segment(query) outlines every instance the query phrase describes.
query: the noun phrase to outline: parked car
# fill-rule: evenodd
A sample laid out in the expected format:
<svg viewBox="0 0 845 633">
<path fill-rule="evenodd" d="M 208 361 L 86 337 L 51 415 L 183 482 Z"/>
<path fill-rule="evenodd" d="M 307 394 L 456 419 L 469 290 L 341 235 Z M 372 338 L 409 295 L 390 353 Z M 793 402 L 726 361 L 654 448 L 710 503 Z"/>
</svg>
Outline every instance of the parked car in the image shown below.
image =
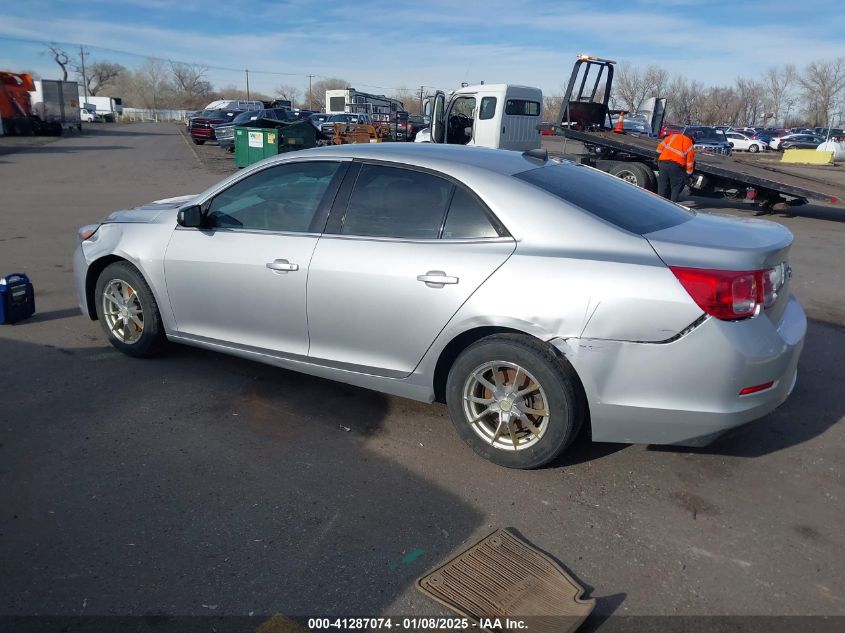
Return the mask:
<svg viewBox="0 0 845 633">
<path fill-rule="evenodd" d="M 625 133 L 632 133 L 651 136 L 651 129 L 647 120 L 643 117 L 624 116 L 623 119 L 623 129 Z M 611 127 L 615 126 L 618 121 L 618 117 L 611 117 Z"/>
<path fill-rule="evenodd" d="M 416 137 L 417 133 L 428 126 L 428 124 L 425 120 L 424 116 L 420 115 L 409 115 L 408 120 L 408 140 L 413 141 Z"/>
<path fill-rule="evenodd" d="M 214 126 L 232 121 L 238 115 L 245 111 L 243 110 L 223 110 L 214 109 L 210 110 L 205 110 L 197 116 L 190 119 L 188 128 L 190 136 L 195 144 L 201 145 L 210 140 L 214 140 Z"/>
<path fill-rule="evenodd" d="M 814 134 L 825 139 L 829 138 L 828 137 L 828 132 L 831 139 L 841 139 L 845 138 L 845 130 L 838 128 L 816 128 Z"/>
<path fill-rule="evenodd" d="M 90 123 L 99 122 L 103 122 L 102 116 L 96 113 L 84 108 L 80 109 L 80 121 Z"/>
<path fill-rule="evenodd" d="M 664 138 L 670 134 L 679 133 L 683 133 L 685 126 L 681 125 L 671 124 L 663 124 L 659 133 L 660 138 Z"/>
<path fill-rule="evenodd" d="M 704 126 L 685 126 L 683 133 L 693 139 L 695 149 L 705 152 L 726 155 L 731 155 L 732 148 L 723 132 L 712 127 Z"/>
<path fill-rule="evenodd" d="M 782 138 L 779 144 L 779 149 L 783 150 L 792 149 L 816 149 L 820 144 L 824 143 L 825 139 L 814 135 L 804 134 L 797 134 Z"/>
<path fill-rule="evenodd" d="M 768 149 L 768 145 L 761 140 L 751 138 L 744 134 L 733 131 L 728 131 L 725 135 L 731 147 L 737 150 L 750 151 L 748 152 L 755 153 Z"/>
<path fill-rule="evenodd" d="M 770 149 L 782 150 L 781 144 L 785 141 L 796 139 L 799 137 L 807 137 L 811 135 L 798 134 L 792 133 L 788 133 L 778 136 L 774 137 L 769 143 Z"/>
<path fill-rule="evenodd" d="M 757 132 L 753 135 L 753 138 L 762 142 L 769 148 L 771 147 L 770 144 L 774 137 L 767 133 L 761 130 Z"/>
<path fill-rule="evenodd" d="M 593 441 L 700 445 L 731 428 L 767 414 L 785 400 L 793 389 L 806 327 L 805 313 L 790 292 L 790 232 L 780 224 L 691 212 L 620 179 L 579 164 L 545 160 L 543 154 L 428 144 L 346 144 L 280 155 L 255 164 L 199 194 L 163 200 L 108 216 L 101 224 L 83 227 L 74 257 L 74 277 L 82 313 L 99 320 L 111 345 L 132 357 L 154 356 L 169 339 L 396 395 L 427 401 L 445 401 L 459 436 L 479 454 L 503 467 L 536 468 L 559 456 L 588 423 Z M 515 291 L 532 301 L 505 300 Z"/>
<path fill-rule="evenodd" d="M 185 113 L 185 123 L 187 128 L 190 128 L 190 125 L 191 119 L 195 117 L 200 115 L 202 111 L 190 111 Z"/>
<path fill-rule="evenodd" d="M 215 139 L 220 147 L 229 151 L 234 151 L 234 127 L 238 125 L 246 125 L 251 121 L 258 119 L 272 119 L 282 121 L 294 120 L 295 118 L 289 110 L 280 108 L 268 108 L 268 109 L 248 111 L 240 113 L 232 120 L 228 122 L 211 126 L 214 132 Z"/>
</svg>

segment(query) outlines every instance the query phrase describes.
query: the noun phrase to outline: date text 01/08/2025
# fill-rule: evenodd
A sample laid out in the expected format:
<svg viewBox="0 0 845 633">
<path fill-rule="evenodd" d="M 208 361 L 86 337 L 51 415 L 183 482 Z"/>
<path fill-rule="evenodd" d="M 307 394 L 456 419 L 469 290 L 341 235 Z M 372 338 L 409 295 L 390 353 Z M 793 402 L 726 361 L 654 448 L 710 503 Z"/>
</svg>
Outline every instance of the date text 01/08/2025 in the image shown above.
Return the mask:
<svg viewBox="0 0 845 633">
<path fill-rule="evenodd" d="M 362 630 L 387 629 L 396 628 L 402 630 L 463 630 L 476 628 L 481 629 L 527 629 L 526 623 L 520 619 L 503 618 L 483 618 L 477 623 L 471 621 L 467 618 L 407 617 L 403 618 L 375 617 L 373 618 L 312 618 L 307 621 L 308 628 L 312 630 L 335 629 Z"/>
</svg>

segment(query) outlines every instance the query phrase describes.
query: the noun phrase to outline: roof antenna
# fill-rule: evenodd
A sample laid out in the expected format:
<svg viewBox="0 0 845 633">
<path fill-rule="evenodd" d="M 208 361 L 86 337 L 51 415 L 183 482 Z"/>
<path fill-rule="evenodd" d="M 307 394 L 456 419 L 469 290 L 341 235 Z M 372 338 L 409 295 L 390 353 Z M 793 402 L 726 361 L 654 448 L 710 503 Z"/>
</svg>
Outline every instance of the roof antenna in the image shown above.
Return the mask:
<svg viewBox="0 0 845 633">
<path fill-rule="evenodd" d="M 529 150 L 523 152 L 523 156 L 530 159 L 540 160 L 545 163 L 549 160 L 548 150 L 544 148 L 537 148 Z"/>
</svg>

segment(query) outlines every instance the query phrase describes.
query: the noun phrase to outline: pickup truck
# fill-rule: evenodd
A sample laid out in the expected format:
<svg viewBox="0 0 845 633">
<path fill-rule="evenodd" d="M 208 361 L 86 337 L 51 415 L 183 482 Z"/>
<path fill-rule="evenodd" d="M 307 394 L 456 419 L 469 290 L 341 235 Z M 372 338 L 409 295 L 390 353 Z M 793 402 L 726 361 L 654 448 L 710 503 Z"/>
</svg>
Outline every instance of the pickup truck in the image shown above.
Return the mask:
<svg viewBox="0 0 845 633">
<path fill-rule="evenodd" d="M 197 116 L 190 118 L 188 128 L 189 134 L 195 144 L 201 145 L 210 140 L 215 140 L 214 130 L 213 126 L 223 124 L 233 120 L 238 115 L 245 111 L 243 110 L 219 109 L 221 110 L 205 110 Z"/>
</svg>

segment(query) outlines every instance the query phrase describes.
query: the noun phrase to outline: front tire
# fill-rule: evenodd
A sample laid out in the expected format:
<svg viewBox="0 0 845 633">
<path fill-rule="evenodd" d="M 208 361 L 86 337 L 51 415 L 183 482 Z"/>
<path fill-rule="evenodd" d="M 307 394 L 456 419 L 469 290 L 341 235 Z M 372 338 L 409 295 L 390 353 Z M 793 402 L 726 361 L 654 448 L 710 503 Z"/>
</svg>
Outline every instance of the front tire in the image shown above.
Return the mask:
<svg viewBox="0 0 845 633">
<path fill-rule="evenodd" d="M 205 142 L 205 140 L 198 139 L 196 138 L 191 139 L 193 140 L 194 144 L 199 145 L 203 145 Z"/>
<path fill-rule="evenodd" d="M 756 144 L 751 144 L 749 147 L 748 151 L 751 153 L 756 153 L 760 151 L 760 147 Z"/>
<path fill-rule="evenodd" d="M 163 348 L 166 338 L 158 307 L 150 288 L 138 270 L 127 262 L 115 262 L 104 269 L 97 280 L 94 297 L 98 319 L 112 345 L 121 352 L 134 357 L 148 357 L 156 355 Z"/>
<path fill-rule="evenodd" d="M 576 436 L 586 414 L 578 379 L 572 367 L 541 342 L 528 336 L 507 334 L 484 338 L 464 350 L 451 367 L 447 380 L 446 397 L 451 419 L 460 436 L 476 453 L 494 463 L 509 468 L 528 469 L 540 467 L 552 461 L 567 448 Z"/>
</svg>

